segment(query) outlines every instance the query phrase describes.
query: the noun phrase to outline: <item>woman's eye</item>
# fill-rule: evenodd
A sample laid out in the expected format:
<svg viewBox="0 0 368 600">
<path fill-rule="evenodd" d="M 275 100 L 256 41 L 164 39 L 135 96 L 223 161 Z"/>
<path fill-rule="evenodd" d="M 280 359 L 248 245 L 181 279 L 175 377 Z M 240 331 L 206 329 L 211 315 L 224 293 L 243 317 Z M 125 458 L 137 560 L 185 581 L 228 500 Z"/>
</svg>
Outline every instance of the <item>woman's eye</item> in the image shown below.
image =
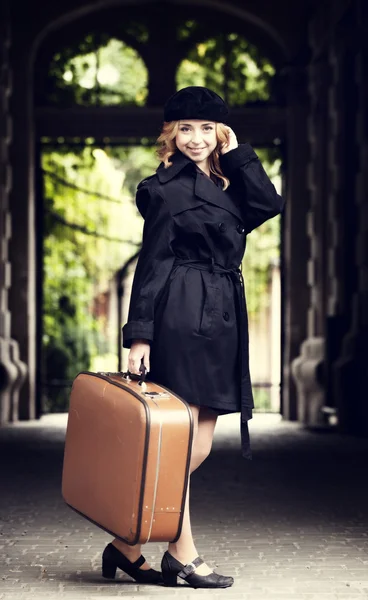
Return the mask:
<svg viewBox="0 0 368 600">
<path fill-rule="evenodd" d="M 184 132 L 189 131 L 189 129 L 185 127 L 183 127 L 179 130 Z"/>
<path fill-rule="evenodd" d="M 207 131 L 211 131 L 214 129 L 210 126 L 206 127 L 205 126 L 205 130 Z"/>
</svg>

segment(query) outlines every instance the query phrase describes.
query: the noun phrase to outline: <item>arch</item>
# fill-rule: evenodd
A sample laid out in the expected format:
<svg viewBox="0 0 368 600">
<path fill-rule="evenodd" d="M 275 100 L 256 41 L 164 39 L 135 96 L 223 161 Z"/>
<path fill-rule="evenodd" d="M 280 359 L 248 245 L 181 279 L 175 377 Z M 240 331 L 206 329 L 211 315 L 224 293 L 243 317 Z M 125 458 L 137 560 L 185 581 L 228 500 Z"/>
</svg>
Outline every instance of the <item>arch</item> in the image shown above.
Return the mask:
<svg viewBox="0 0 368 600">
<path fill-rule="evenodd" d="M 207 7 L 210 9 L 216 9 L 220 12 L 224 12 L 242 20 L 250 23 L 258 28 L 263 30 L 273 39 L 283 52 L 286 59 L 288 55 L 288 49 L 282 38 L 279 34 L 271 25 L 254 14 L 240 7 L 230 5 L 219 0 L 198 0 L 195 4 Z M 190 5 L 194 4 L 193 0 L 171 0 L 173 4 Z"/>
<path fill-rule="evenodd" d="M 18 170 L 20 174 L 17 179 L 22 182 L 22 189 L 17 191 L 20 198 L 28 198 L 29 218 L 33 218 L 34 211 L 40 210 L 35 205 L 35 173 L 33 168 L 36 161 L 34 143 L 34 104 L 33 100 L 34 68 L 36 61 L 39 57 L 39 50 L 42 44 L 50 34 L 84 17 L 116 7 L 134 8 L 153 5 L 155 0 L 76 0 L 77 6 L 70 1 L 70 5 L 64 8 L 57 4 L 49 4 L 49 13 L 44 13 L 33 27 L 28 30 L 27 36 L 23 36 L 23 49 L 22 56 L 26 55 L 29 59 L 21 64 L 22 69 L 18 73 L 18 80 L 23 73 L 24 81 L 27 81 L 27 88 L 19 104 L 23 104 L 22 114 L 25 124 L 24 128 L 20 127 L 21 120 L 17 122 L 17 144 L 22 138 L 23 148 L 32 149 L 24 154 L 24 159 Z M 279 65 L 287 61 L 290 57 L 290 52 L 287 41 L 270 22 L 262 18 L 256 14 L 241 7 L 227 4 L 224 0 L 166 0 L 165 6 L 191 8 L 213 11 L 244 23 L 244 27 L 248 26 L 255 36 L 270 48 L 269 56 L 273 51 L 278 58 Z M 36 306 L 40 303 L 41 294 L 39 290 L 40 284 L 35 273 L 32 272 L 31 288 L 38 291 L 33 295 L 36 301 L 33 306 L 29 299 L 21 310 L 26 314 L 31 313 L 31 321 L 37 322 L 39 328 L 39 319 Z M 35 406 L 37 415 L 42 412 L 39 398 L 39 394 L 35 394 L 33 383 L 24 392 L 24 404 L 27 396 L 29 407 Z M 26 353 L 31 363 L 30 368 L 34 376 L 36 372 L 34 362 L 39 360 L 33 340 Z M 26 238 L 23 243 L 24 249 L 31 247 L 28 258 L 29 262 L 36 250 L 36 240 Z M 31 325 L 29 339 L 34 340 L 36 326 Z M 18 99 L 22 95 L 18 91 Z M 252 43 L 258 43 L 253 38 Z M 262 49 L 262 44 L 257 45 Z M 36 382 L 37 388 L 40 382 Z"/>
<path fill-rule="evenodd" d="M 189 7 L 198 6 L 218 11 L 234 17 L 252 25 L 266 36 L 272 41 L 276 51 L 287 61 L 289 57 L 289 51 L 286 43 L 276 29 L 268 22 L 262 19 L 255 14 L 241 7 L 231 5 L 220 0 L 168 0 L 168 4 L 175 6 Z M 44 40 L 49 34 L 67 24 L 94 12 L 103 11 L 109 8 L 121 6 L 137 6 L 137 4 L 153 4 L 153 1 L 149 2 L 146 0 L 96 0 L 95 2 L 86 4 L 56 17 L 45 24 L 41 30 L 35 34 L 30 55 L 31 65 L 34 62 L 38 49 Z"/>
</svg>

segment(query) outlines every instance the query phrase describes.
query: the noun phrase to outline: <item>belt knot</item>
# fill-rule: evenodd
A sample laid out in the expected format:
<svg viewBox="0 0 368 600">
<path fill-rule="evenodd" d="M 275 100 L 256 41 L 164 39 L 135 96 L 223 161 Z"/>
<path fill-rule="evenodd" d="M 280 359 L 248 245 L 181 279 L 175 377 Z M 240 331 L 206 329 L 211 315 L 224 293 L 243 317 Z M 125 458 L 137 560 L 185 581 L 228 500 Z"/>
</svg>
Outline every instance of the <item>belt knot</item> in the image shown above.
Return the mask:
<svg viewBox="0 0 368 600">
<path fill-rule="evenodd" d="M 240 282 L 243 286 L 243 279 L 241 269 L 235 267 L 229 268 L 216 264 L 214 256 L 211 256 L 211 258 L 209 261 L 205 261 L 192 259 L 187 259 L 177 258 L 175 261 L 174 266 L 180 265 L 181 266 L 187 266 L 198 270 L 207 271 L 213 274 L 213 273 L 228 274 L 239 283 Z"/>
</svg>

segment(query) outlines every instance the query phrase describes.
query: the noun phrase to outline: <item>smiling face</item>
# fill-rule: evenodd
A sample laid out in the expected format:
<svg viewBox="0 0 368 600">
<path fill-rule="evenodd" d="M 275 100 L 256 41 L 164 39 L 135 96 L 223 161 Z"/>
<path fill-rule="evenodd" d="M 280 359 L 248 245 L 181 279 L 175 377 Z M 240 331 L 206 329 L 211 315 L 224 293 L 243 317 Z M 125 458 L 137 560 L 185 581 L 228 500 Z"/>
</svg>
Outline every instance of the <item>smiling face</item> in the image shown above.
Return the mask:
<svg viewBox="0 0 368 600">
<path fill-rule="evenodd" d="M 184 120 L 179 122 L 179 125 L 175 140 L 178 149 L 189 158 L 200 166 L 207 164 L 207 160 L 217 145 L 216 123 L 214 122 L 199 120 Z"/>
</svg>

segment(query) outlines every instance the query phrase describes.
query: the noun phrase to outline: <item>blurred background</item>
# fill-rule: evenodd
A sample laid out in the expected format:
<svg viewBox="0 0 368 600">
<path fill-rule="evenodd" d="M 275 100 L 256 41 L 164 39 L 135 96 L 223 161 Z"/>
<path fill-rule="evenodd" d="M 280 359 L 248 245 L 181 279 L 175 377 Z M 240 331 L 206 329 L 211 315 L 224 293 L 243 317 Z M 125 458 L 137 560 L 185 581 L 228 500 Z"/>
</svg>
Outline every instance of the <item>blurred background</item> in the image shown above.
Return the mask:
<svg viewBox="0 0 368 600">
<path fill-rule="evenodd" d="M 367 27 L 367 8 L 362 1 L 321 2 L 280 0 L 276 6 L 267 0 L 214 2 L 66 1 L 54 6 L 39 0 L 24 8 L 16 1 L 1 3 L 0 101 L 1 287 L 0 324 L 1 423 L 32 419 L 46 413 L 67 411 L 71 382 L 80 370 L 126 370 L 128 351 L 121 348 L 121 327 L 126 321 L 132 279 L 140 247 L 143 223 L 134 203 L 137 183 L 156 170 L 155 141 L 161 129 L 163 104 L 169 95 L 188 85 L 206 85 L 221 95 L 232 108 L 231 124 L 241 142 L 250 141 L 279 192 L 288 200 L 284 214 L 249 234 L 243 267 L 249 315 L 251 371 L 257 412 L 271 412 L 312 427 L 364 434 L 368 433 L 367 378 L 363 357 L 367 351 L 367 237 L 365 160 L 367 156 L 367 59 L 364 33 Z"/>
<path fill-rule="evenodd" d="M 129 350 L 121 351 L 120 324 L 126 322 L 132 279 L 142 234 L 143 221 L 135 206 L 136 183 L 154 172 L 158 165 L 153 138 L 56 139 L 41 136 L 39 148 L 41 165 L 43 216 L 43 257 L 42 364 L 42 390 L 44 411 L 67 410 L 71 379 L 81 370 L 126 370 Z M 106 36 L 88 35 L 72 48 L 67 48 L 53 56 L 47 76 L 47 95 L 41 99 L 49 105 L 114 106 L 146 106 L 149 74 L 138 52 L 120 40 Z M 248 238 L 248 248 L 243 264 L 251 331 L 253 368 L 257 408 L 279 412 L 280 374 L 280 217 L 265 224 Z M 245 102 L 270 101 L 271 81 L 275 71 L 271 63 L 241 36 L 234 34 L 221 34 L 194 45 L 176 70 L 176 88 L 180 89 L 192 84 L 207 86 L 226 97 L 233 107 L 242 106 Z M 257 150 L 263 163 L 281 192 L 280 150 L 270 147 Z M 180 40 L 198 27 L 195 21 L 187 21 L 178 26 L 177 35 Z M 140 28 L 148 34 L 148 26 Z M 224 55 L 224 45 L 229 48 Z"/>
</svg>

